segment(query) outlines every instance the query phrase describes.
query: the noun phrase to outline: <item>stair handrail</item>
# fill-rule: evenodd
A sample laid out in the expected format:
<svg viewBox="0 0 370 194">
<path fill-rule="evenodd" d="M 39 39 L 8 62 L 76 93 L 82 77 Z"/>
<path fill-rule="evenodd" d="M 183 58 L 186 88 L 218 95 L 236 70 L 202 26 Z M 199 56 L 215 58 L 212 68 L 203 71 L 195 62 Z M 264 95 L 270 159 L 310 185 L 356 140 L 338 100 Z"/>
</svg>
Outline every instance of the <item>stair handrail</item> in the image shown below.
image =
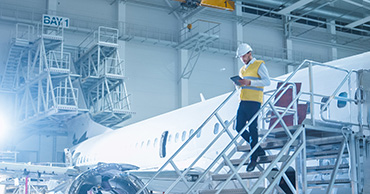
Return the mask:
<svg viewBox="0 0 370 194">
<path fill-rule="evenodd" d="M 210 165 L 198 179 L 191 187 L 186 194 L 190 193 L 193 188 L 201 181 L 210 170 L 216 162 L 215 161 L 218 161 L 235 142 L 241 135 L 257 117 L 267 105 L 267 101 L 270 106 L 272 106 L 271 102 L 274 97 L 281 91 L 286 89 L 285 85 L 289 82 L 284 82 L 274 93 L 263 105 L 260 109 L 250 120 L 242 130 L 234 138 L 214 160 L 214 162 Z M 239 176 L 237 173 L 238 171 L 243 165 L 257 149 L 260 145 L 267 137 L 275 127 L 282 118 L 276 121 L 275 122 L 275 123 L 258 142 L 249 153 L 245 156 L 243 156 L 244 158 L 240 163 L 238 167 L 234 169 L 234 173 L 231 175 L 229 177 L 224 183 L 225 186 L 228 181 L 230 181 L 233 176 Z M 299 93 L 286 108 L 284 112 L 280 115 L 285 115 L 288 111 L 291 106 L 297 101 L 300 95 Z M 218 191 L 220 191 L 224 188 L 220 188 L 220 190 Z M 291 134 L 289 136 L 293 137 Z M 242 186 L 244 186 L 243 183 Z"/>
<path fill-rule="evenodd" d="M 261 107 L 259 111 L 254 115 L 246 125 L 227 145 L 219 154 L 209 166 L 195 182 L 196 183 L 192 184 L 186 193 L 190 193 L 195 187 L 206 175 L 210 170 L 216 163 L 226 152 L 232 145 L 236 143 L 236 141 L 241 135 L 257 117 L 261 112 L 265 108 L 272 105 L 273 100 L 277 94 L 281 91 L 296 73 L 304 67 L 307 62 L 309 67 L 310 78 L 312 78 L 311 71 L 312 64 L 319 64 L 323 66 L 329 66 L 309 60 L 304 60 L 285 80 L 281 86 L 275 91 Z M 138 194 L 144 191 L 148 186 L 159 174 L 167 165 L 171 163 L 173 165 L 172 161 L 179 153 L 196 135 L 211 118 L 216 115 L 216 114 L 230 98 L 234 95 L 236 90 L 234 90 L 216 109 L 206 120 L 188 139 L 166 162 L 162 165 L 156 173 L 137 193 Z M 241 164 L 243 164 L 252 155 L 271 132 L 275 127 L 271 127 L 257 144 L 253 148 L 247 155 L 244 160 Z M 287 108 L 281 115 L 284 115 L 293 104 L 298 99 L 299 95 L 296 96 L 296 97 Z M 310 79 L 310 88 L 312 93 L 312 79 Z M 240 169 L 242 165 L 239 165 L 234 174 Z M 190 169 L 188 167 L 183 174 Z M 311 109 L 311 114 L 313 113 L 313 109 Z M 311 101 L 313 101 L 313 97 L 311 97 Z M 230 181 L 232 176 L 230 176 L 229 179 Z M 206 152 L 204 151 L 201 153 L 203 154 Z M 177 179 L 180 180 L 181 176 Z"/>
<path fill-rule="evenodd" d="M 255 120 L 258 115 L 269 103 L 272 108 L 272 105 L 271 103 L 273 98 L 281 91 L 290 80 L 304 65 L 307 62 L 309 66 L 309 70 L 310 82 L 309 81 L 310 86 L 311 102 L 312 109 L 311 110 L 312 118 L 314 121 L 313 108 L 313 88 L 312 69 L 312 65 L 315 64 L 315 65 L 327 67 L 347 72 L 349 74 L 352 72 L 342 68 L 337 67 L 324 64 L 313 61 L 308 60 L 304 60 L 298 67 L 295 71 L 291 73 L 287 79 L 284 82 L 269 98 L 263 105 L 260 109 L 252 118 L 248 123 L 239 133 L 225 148 L 219 155 L 215 160 L 216 161 L 230 148 L 232 144 L 249 126 L 252 121 Z M 271 127 L 262 138 L 258 142 L 254 147 L 249 153 L 245 158 L 240 164 L 229 177 L 224 183 L 225 186 L 228 181 L 230 181 L 232 177 L 237 176 L 237 171 L 241 168 L 242 164 L 246 162 L 251 155 L 255 152 L 260 145 L 266 138 L 272 130 L 275 127 Z M 282 115 L 284 115 L 288 110 L 288 108 L 292 106 L 292 103 L 296 101 L 301 94 L 301 93 L 294 99 L 293 99 L 290 105 L 288 105 L 286 109 Z M 193 184 L 191 188 L 190 187 L 187 193 L 188 193 L 194 188 L 196 184 L 198 184 L 203 177 L 199 177 L 196 183 Z M 213 164 L 212 163 L 208 169 L 207 167 L 207 170 L 211 168 Z M 253 190 L 257 189 L 255 186 L 254 189 L 252 187 L 252 192 L 254 192 Z M 223 188 L 222 188 L 215 193 L 219 193 Z M 347 75 L 345 79 L 349 77 Z M 335 92 L 337 92 L 338 88 Z M 277 122 L 274 123 L 277 124 Z"/>
<path fill-rule="evenodd" d="M 223 154 L 227 150 L 231 147 L 232 143 L 247 129 L 252 121 L 255 120 L 258 115 L 269 103 L 272 106 L 271 102 L 272 100 L 290 80 L 303 66 L 307 62 L 308 64 L 309 80 L 311 100 L 310 98 L 311 112 L 311 116 L 314 125 L 314 121 L 313 94 L 314 96 L 313 90 L 312 67 L 314 65 L 326 67 L 346 72 L 347 74 L 345 78 L 334 92 L 333 97 L 338 92 L 340 88 L 345 82 L 349 77 L 353 70 L 349 71 L 345 69 L 320 63 L 313 61 L 308 60 L 304 60 L 298 67 L 295 71 L 291 73 L 281 86 L 273 93 L 263 105 L 257 113 L 252 117 L 250 121 L 228 145 L 220 154 L 219 156 Z M 246 162 L 251 155 L 255 152 L 262 142 L 263 142 L 274 127 L 271 127 L 262 138 L 258 142 L 254 147 L 240 163 L 240 164 L 229 177 L 224 183 L 224 187 L 228 181 L 230 181 L 233 176 L 238 176 L 237 173 L 240 168 L 241 168 L 242 164 Z M 297 100 L 301 93 L 294 99 L 293 99 L 291 104 L 287 106 L 287 108 L 282 115 L 286 113 L 289 107 L 291 107 L 293 102 Z M 199 183 L 196 182 L 189 190 L 189 191 L 196 186 L 193 186 Z M 215 193 L 217 194 L 224 188 L 222 187 Z M 252 188 L 252 194 L 256 188 L 256 187 Z M 326 107 L 330 103 L 326 102 Z M 214 160 L 217 160 L 221 157 L 218 157 Z M 204 177 L 197 179 L 200 180 Z M 277 124 L 277 122 L 274 123 Z"/>
<path fill-rule="evenodd" d="M 228 150 L 229 150 L 232 145 L 236 143 L 236 141 L 241 135 L 257 117 L 267 105 L 273 106 L 272 105 L 271 103 L 275 97 L 282 89 L 286 88 L 286 85 L 297 72 L 302 69 L 307 62 L 310 67 L 314 61 L 308 60 L 304 60 L 285 80 L 281 85 L 268 99 L 255 114 L 246 125 L 219 154 L 214 160 L 214 161 L 203 173 L 188 190 L 186 193 L 190 193 L 195 187 L 206 175 L 210 170 L 216 163 L 226 152 Z M 260 145 L 266 138 L 271 132 L 274 128 L 275 127 L 271 127 L 266 133 L 251 150 L 245 157 L 241 163 L 241 164 L 245 163 L 248 159 L 257 149 Z M 285 111 L 280 115 L 285 115 L 288 110 L 288 108 L 292 106 L 297 100 L 299 96 L 298 94 L 287 107 Z M 239 165 L 235 170 L 233 174 L 234 175 L 229 176 L 228 180 L 224 182 L 226 182 L 230 181 L 231 177 L 235 176 L 237 171 L 241 168 L 242 165 Z M 222 189 L 222 188 L 217 192 L 218 194 Z M 277 121 L 276 120 L 275 125 L 279 122 Z"/>
<path fill-rule="evenodd" d="M 236 89 L 221 103 L 221 104 L 206 120 L 188 139 L 168 160 L 162 165 L 154 176 L 145 184 L 144 183 L 144 187 L 140 189 L 137 193 L 138 194 L 148 187 L 148 186 L 159 174 L 178 154 L 196 135 L 203 127 L 223 106 L 235 93 Z M 215 160 L 215 161 L 221 158 L 222 154 L 228 150 L 231 145 L 236 143 L 236 139 L 241 135 L 250 124 L 252 122 L 249 122 L 249 124 L 243 128 L 243 130 L 235 137 L 234 137 L 233 141 L 229 143 L 229 144 L 223 151 Z M 275 91 L 273 95 L 277 95 L 278 91 L 282 89 L 295 73 L 296 72 L 305 64 L 306 60 L 305 60 L 294 73 L 292 73 L 289 77 L 279 89 Z M 215 162 L 211 163 L 211 167 L 207 168 L 203 174 L 198 180 L 201 180 L 206 174 L 214 164 Z M 250 121 L 254 120 L 261 111 L 258 111 Z M 267 101 L 271 101 L 272 97 L 270 97 Z M 264 103 L 264 106 L 259 110 L 261 110 L 266 106 Z M 186 169 L 184 173 L 185 174 L 186 172 L 189 168 Z M 196 185 L 198 183 L 196 183 L 192 185 Z"/>
<path fill-rule="evenodd" d="M 174 158 L 180 153 L 180 151 L 184 149 L 184 148 L 201 130 L 216 114 L 229 100 L 238 90 L 236 89 L 234 89 L 226 98 L 211 114 L 200 126 L 182 145 L 158 170 L 154 176 L 147 182 L 144 185 L 138 192 L 137 190 L 137 194 L 139 194 L 144 191 L 145 187 L 146 189 L 150 183 L 159 175 L 161 171 L 163 171 L 166 166 L 171 163 Z M 231 122 L 227 125 L 229 126 L 231 123 Z M 187 170 L 190 170 L 188 167 Z"/>
</svg>

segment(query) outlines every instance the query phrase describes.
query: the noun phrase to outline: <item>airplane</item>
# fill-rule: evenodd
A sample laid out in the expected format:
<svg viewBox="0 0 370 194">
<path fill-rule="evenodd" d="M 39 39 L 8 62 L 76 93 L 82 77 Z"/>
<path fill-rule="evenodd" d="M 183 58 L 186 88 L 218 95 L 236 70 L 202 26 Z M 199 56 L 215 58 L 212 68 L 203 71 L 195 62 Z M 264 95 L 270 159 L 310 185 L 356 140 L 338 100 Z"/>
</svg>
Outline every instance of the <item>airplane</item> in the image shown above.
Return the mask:
<svg viewBox="0 0 370 194">
<path fill-rule="evenodd" d="M 107 129 L 104 133 L 89 138 L 88 132 L 82 133 L 83 141 L 69 149 L 65 149 L 66 165 L 62 167 L 31 164 L 0 163 L 1 172 L 21 174 L 25 179 L 22 187 L 27 187 L 32 181 L 32 175 L 37 182 L 45 182 L 44 189 L 49 193 L 84 193 L 136 193 L 140 191 L 140 193 L 165 193 L 172 179 L 179 177 L 173 168 L 165 168 L 158 180 L 145 189 L 139 190 L 148 185 L 148 181 L 189 138 L 194 140 L 188 143 L 188 147 L 176 160 L 176 167 L 179 171 L 187 169 L 189 165 L 218 134 L 224 126 L 234 129 L 233 121 L 239 104 L 238 89 L 231 92 L 209 99 L 136 123 L 114 130 Z M 308 103 L 312 96 L 308 95 L 299 99 L 312 109 L 305 112 L 305 116 L 311 114 L 316 121 L 329 122 L 336 120 L 347 123 L 358 122 L 359 115 L 354 114 L 351 118 L 348 113 L 354 108 L 346 105 L 346 96 L 361 96 L 364 91 L 352 90 L 346 95 L 338 95 L 350 89 L 348 85 L 344 85 L 336 91 L 336 87 L 344 77 L 343 71 L 334 71 L 340 69 L 370 71 L 370 52 L 361 54 L 325 63 L 320 66 L 313 62 L 307 61 L 313 65 L 311 70 L 307 67 L 296 71 L 295 76 L 291 78 L 291 74 L 283 75 L 273 79 L 272 85 L 265 87 L 265 102 L 272 98 L 270 94 L 276 90 L 278 83 L 290 78 L 290 82 L 301 83 L 301 91 L 310 91 L 308 74 L 312 69 L 315 86 L 314 91 L 323 95 L 313 97 L 318 101 L 322 102 L 320 108 L 325 111 L 313 111 L 313 105 Z M 194 182 L 209 164 L 213 162 L 226 144 L 231 140 L 227 138 L 223 138 L 220 144 L 214 145 L 202 158 L 202 162 L 191 168 L 185 179 Z M 370 114 L 368 105 L 360 125 L 355 130 L 362 132 L 364 136 L 369 137 L 369 128 Z M 217 113 L 217 117 L 222 117 L 223 124 L 216 118 L 208 119 L 226 98 L 228 103 L 223 110 Z M 178 184 L 170 193 L 182 193 L 186 188 L 186 184 Z M 351 83 L 357 80 L 356 76 L 349 76 Z M 336 100 L 338 103 L 324 104 L 331 100 Z M 269 121 L 259 121 L 261 127 Z M 231 130 L 233 136 L 237 135 L 236 130 Z M 8 178 L 9 183 L 16 179 Z M 207 126 L 203 127 L 206 122 L 208 122 Z"/>
</svg>

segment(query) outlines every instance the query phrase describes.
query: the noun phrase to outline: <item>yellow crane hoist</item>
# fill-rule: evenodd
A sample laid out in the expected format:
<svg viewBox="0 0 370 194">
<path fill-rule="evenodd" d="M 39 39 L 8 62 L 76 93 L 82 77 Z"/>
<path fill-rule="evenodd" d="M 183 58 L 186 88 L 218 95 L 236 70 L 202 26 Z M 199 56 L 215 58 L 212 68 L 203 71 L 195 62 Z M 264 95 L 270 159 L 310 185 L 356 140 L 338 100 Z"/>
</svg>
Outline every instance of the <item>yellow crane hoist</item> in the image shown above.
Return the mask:
<svg viewBox="0 0 370 194">
<path fill-rule="evenodd" d="M 213 8 L 221 9 L 223 10 L 234 11 L 235 7 L 235 2 L 231 0 L 174 0 L 181 2 L 183 6 L 190 8 L 194 8 L 200 6 L 208 7 Z"/>
</svg>

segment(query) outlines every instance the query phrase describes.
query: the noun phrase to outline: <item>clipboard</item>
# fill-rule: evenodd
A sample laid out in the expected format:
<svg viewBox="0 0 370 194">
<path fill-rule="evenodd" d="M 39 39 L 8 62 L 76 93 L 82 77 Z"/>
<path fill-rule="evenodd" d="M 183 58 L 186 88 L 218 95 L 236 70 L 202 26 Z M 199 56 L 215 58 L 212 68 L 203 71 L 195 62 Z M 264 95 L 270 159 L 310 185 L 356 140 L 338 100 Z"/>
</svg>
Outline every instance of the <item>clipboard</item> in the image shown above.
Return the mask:
<svg viewBox="0 0 370 194">
<path fill-rule="evenodd" d="M 233 76 L 229 78 L 237 85 L 239 86 L 242 84 L 238 83 L 240 82 L 238 81 L 243 79 L 241 77 L 237 75 L 238 76 Z"/>
</svg>

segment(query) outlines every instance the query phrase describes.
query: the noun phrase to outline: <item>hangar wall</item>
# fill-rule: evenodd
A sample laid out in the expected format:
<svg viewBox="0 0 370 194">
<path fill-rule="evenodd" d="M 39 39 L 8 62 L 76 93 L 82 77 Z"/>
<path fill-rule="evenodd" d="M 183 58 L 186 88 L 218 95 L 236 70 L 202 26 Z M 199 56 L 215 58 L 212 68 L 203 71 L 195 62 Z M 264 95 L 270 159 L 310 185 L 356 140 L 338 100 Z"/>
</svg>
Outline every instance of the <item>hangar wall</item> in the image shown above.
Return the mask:
<svg viewBox="0 0 370 194">
<path fill-rule="evenodd" d="M 136 114 L 122 125 L 129 124 L 179 108 L 181 104 L 179 98 L 181 94 L 179 87 L 180 71 L 180 56 L 179 51 L 171 46 L 143 41 L 121 40 L 120 55 L 124 61 L 127 88 L 130 94 L 131 108 Z M 27 10 L 23 13 L 35 12 L 47 13 L 48 4 L 56 9 L 55 15 L 60 15 L 70 18 L 72 29 L 65 32 L 65 44 L 76 46 L 89 34 L 91 29 L 80 27 L 84 26 L 93 26 L 88 23 L 96 25 L 116 25 L 118 21 L 118 15 L 124 15 L 119 18 L 124 18 L 126 23 L 134 24 L 144 33 L 154 33 L 152 29 L 158 29 L 158 33 L 165 31 L 170 35 L 177 34 L 183 25 L 165 6 L 151 7 L 128 2 L 101 0 L 66 0 L 62 1 L 52 0 L 1 0 L 0 7 L 12 11 Z M 202 93 L 207 99 L 233 90 L 233 84 L 228 80 L 230 76 L 235 75 L 242 64 L 234 58 L 234 54 L 214 53 L 205 51 L 201 54 L 191 77 L 188 81 L 188 103 L 192 104 L 200 101 L 199 93 Z M 242 27 L 243 41 L 250 43 L 257 52 L 280 52 L 286 49 L 286 40 L 284 34 L 283 27 L 270 27 L 256 20 Z M 64 147 L 71 146 L 70 141 L 65 136 L 53 138 L 47 135 L 37 135 L 30 138 L 17 146 L 17 150 L 25 153 L 21 160 L 38 162 L 59 161 L 58 154 L 62 152 Z M 7 18 L 2 16 L 0 20 L 0 68 L 1 74 L 5 66 L 11 38 L 15 31 L 15 24 L 19 22 L 33 23 L 39 18 L 32 18 L 28 20 L 17 18 Z M 188 24 L 198 19 L 203 19 L 220 23 L 220 40 L 236 47 L 236 22 L 220 17 L 213 17 L 201 13 L 187 20 Z M 331 48 L 315 44 L 293 40 L 293 46 L 294 52 L 299 52 L 303 55 L 328 61 Z M 287 64 L 269 58 L 265 59 L 271 78 L 287 73 Z M 338 58 L 356 54 L 357 51 L 353 51 L 346 49 L 338 49 Z M 125 9 L 118 9 L 117 2 L 125 4 Z M 32 142 L 42 142 L 37 146 Z M 73 26 L 73 21 L 80 26 Z M 277 22 L 272 19 L 267 19 L 271 22 Z M 251 22 L 254 17 L 250 16 Z"/>
</svg>

